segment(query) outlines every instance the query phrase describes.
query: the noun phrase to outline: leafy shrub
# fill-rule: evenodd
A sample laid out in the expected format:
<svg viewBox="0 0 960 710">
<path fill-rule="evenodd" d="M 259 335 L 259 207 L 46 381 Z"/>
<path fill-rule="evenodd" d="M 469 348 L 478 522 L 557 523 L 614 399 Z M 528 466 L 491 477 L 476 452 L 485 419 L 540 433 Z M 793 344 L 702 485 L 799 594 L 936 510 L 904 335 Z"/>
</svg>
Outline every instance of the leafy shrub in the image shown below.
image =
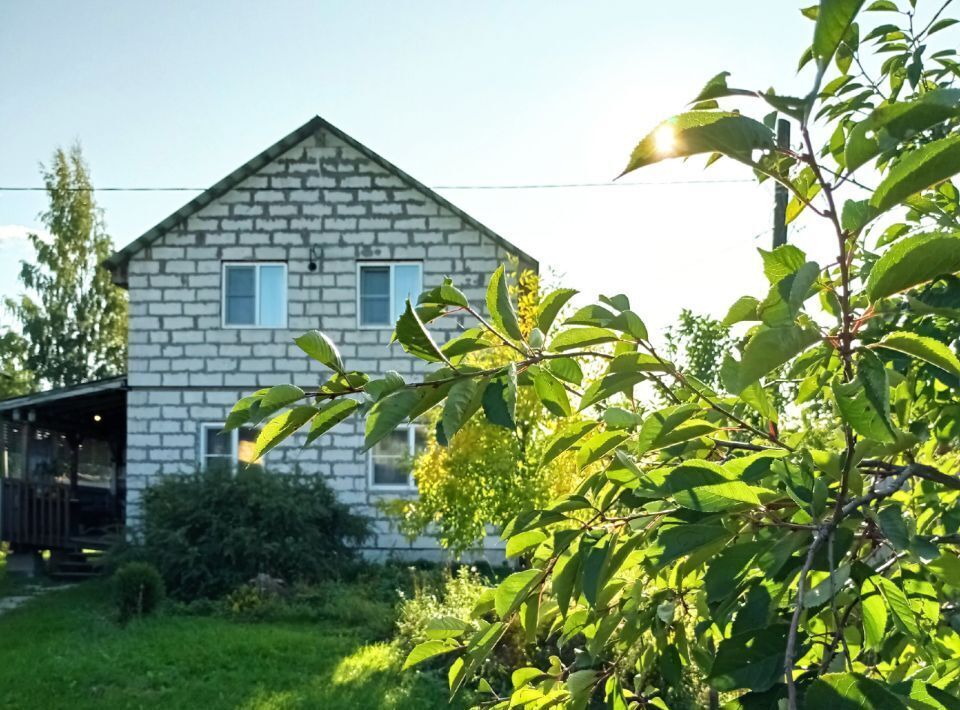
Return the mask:
<svg viewBox="0 0 960 710">
<path fill-rule="evenodd" d="M 164 583 L 156 567 L 148 563 L 138 562 L 130 562 L 120 567 L 113 576 L 114 594 L 121 622 L 147 615 L 153 612 L 164 597 Z"/>
<path fill-rule="evenodd" d="M 223 596 L 261 573 L 290 582 L 322 580 L 340 575 L 356 558 L 355 547 L 369 535 L 369 523 L 337 501 L 330 487 L 319 477 L 299 475 L 273 475 L 256 467 L 237 472 L 211 471 L 180 477 L 167 477 L 146 492 L 144 502 L 145 517 L 140 554 L 159 568 L 171 595 L 181 600 Z"/>
<path fill-rule="evenodd" d="M 398 615 L 396 640 L 403 650 L 408 651 L 418 644 L 428 640 L 428 624 L 431 619 L 448 616 L 460 619 L 468 619 L 475 605 L 488 586 L 487 581 L 473 567 L 461 567 L 455 571 L 445 569 L 438 580 L 433 574 L 413 573 L 413 592 L 409 596 L 401 591 L 401 602 Z"/>
</svg>

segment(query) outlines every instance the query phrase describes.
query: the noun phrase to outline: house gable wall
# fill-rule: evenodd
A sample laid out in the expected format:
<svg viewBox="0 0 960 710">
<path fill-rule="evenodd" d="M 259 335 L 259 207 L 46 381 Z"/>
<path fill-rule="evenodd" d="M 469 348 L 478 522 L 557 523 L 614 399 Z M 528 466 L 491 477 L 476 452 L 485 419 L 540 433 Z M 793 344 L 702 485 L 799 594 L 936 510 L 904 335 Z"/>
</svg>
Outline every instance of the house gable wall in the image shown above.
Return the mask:
<svg viewBox="0 0 960 710">
<path fill-rule="evenodd" d="M 309 389 L 326 375 L 323 367 L 307 358 L 292 340 L 308 329 L 323 329 L 339 345 L 347 366 L 376 374 L 394 369 L 409 378 L 425 371 L 424 365 L 389 344 L 390 331 L 357 328 L 357 262 L 364 260 L 422 260 L 424 288 L 432 287 L 449 274 L 475 304 L 483 304 L 487 276 L 512 255 L 499 243 L 336 136 L 322 130 L 291 149 L 131 257 L 127 268 L 130 300 L 127 476 L 129 520 L 135 525 L 141 513 L 142 492 L 159 476 L 196 470 L 201 422 L 221 422 L 237 399 L 261 387 L 289 381 Z M 377 534 L 370 547 L 378 553 L 437 554 L 432 539 L 408 543 L 379 512 L 375 504 L 382 494 L 369 490 L 365 455 L 361 454 L 362 422 L 356 419 L 343 423 L 314 445 L 302 451 L 303 433 L 268 454 L 265 464 L 277 472 L 300 470 L 325 476 L 342 500 L 376 519 Z M 221 327 L 221 262 L 231 260 L 282 261 L 288 264 L 288 327 L 284 329 L 243 329 Z M 442 323 L 449 334 L 462 325 L 454 318 Z M 320 268 L 312 272 L 307 267 L 313 257 Z"/>
</svg>

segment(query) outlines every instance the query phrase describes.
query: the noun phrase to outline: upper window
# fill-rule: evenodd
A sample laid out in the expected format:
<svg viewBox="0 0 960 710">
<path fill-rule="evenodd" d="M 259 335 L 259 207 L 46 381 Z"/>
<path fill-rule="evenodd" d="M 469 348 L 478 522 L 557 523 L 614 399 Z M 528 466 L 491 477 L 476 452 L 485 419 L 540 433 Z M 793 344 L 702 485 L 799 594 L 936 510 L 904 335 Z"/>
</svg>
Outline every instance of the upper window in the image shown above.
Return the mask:
<svg viewBox="0 0 960 710">
<path fill-rule="evenodd" d="M 223 432 L 223 423 L 217 423 L 202 423 L 200 429 L 200 465 L 202 469 L 207 470 L 221 468 L 234 468 L 239 464 L 248 464 L 254 461 L 255 444 L 258 432 L 254 427 L 241 427 L 228 432 Z"/>
<path fill-rule="evenodd" d="M 287 266 L 283 263 L 236 263 L 223 263 L 223 325 L 231 327 L 259 327 L 266 328 L 285 327 L 287 316 Z"/>
<path fill-rule="evenodd" d="M 366 262 L 359 265 L 358 274 L 359 282 L 358 297 L 359 326 L 364 327 L 391 327 L 404 311 L 406 300 L 415 298 L 422 291 L 422 264 L 415 262 Z"/>
<path fill-rule="evenodd" d="M 426 428 L 418 423 L 399 427 L 375 444 L 368 453 L 369 478 L 372 486 L 377 488 L 408 489 L 415 485 L 412 476 L 413 460 L 425 449 L 426 439 Z"/>
</svg>

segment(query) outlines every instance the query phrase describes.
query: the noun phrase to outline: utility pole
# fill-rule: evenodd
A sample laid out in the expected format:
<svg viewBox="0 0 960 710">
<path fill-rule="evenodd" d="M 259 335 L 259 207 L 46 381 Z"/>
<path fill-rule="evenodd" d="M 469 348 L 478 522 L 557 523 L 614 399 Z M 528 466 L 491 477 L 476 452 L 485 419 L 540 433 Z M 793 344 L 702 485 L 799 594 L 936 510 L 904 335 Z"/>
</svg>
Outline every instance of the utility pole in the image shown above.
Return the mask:
<svg viewBox="0 0 960 710">
<path fill-rule="evenodd" d="M 788 202 L 787 188 L 778 182 L 775 185 L 775 199 L 773 241 L 773 248 L 787 244 L 786 210 Z M 790 124 L 788 120 L 780 118 L 777 123 L 777 146 L 785 149 L 790 147 Z"/>
</svg>

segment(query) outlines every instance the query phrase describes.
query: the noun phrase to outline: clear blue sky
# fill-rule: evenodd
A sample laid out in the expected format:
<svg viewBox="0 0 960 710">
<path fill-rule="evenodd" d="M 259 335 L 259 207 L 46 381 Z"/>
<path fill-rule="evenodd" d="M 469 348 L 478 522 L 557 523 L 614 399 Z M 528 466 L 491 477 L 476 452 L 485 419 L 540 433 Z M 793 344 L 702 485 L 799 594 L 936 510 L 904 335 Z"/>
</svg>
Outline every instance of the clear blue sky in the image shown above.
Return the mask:
<svg viewBox="0 0 960 710">
<path fill-rule="evenodd" d="M 81 140 L 96 186 L 208 186 L 317 113 L 429 185 L 602 182 L 618 174 L 635 142 L 660 119 L 681 110 L 711 75 L 725 68 L 741 86 L 799 92 L 808 80 L 794 78 L 795 61 L 809 41 L 813 24 L 801 17 L 796 0 L 565 2 L 339 2 L 276 0 L 269 2 L 75 2 L 61 1 L 0 3 L 0 185 L 39 185 L 38 165 L 58 146 Z M 626 291 L 652 326 L 662 326 L 684 306 L 719 315 L 744 291 L 760 289 L 755 248 L 769 243 L 769 234 L 752 238 L 771 224 L 771 187 L 734 184 L 546 190 L 442 191 L 448 198 L 562 274 L 566 284 L 591 293 Z M 115 244 L 127 243 L 193 196 L 185 193 L 99 193 Z M 34 226 L 45 202 L 42 193 L 0 193 L 0 294 L 15 293 L 16 261 L 27 254 L 17 228 Z M 750 177 L 745 168 L 716 166 L 704 174 L 699 161 L 655 166 L 627 179 L 651 181 Z M 810 229 L 796 235 L 801 247 L 825 239 Z"/>
</svg>

